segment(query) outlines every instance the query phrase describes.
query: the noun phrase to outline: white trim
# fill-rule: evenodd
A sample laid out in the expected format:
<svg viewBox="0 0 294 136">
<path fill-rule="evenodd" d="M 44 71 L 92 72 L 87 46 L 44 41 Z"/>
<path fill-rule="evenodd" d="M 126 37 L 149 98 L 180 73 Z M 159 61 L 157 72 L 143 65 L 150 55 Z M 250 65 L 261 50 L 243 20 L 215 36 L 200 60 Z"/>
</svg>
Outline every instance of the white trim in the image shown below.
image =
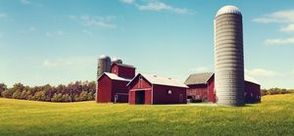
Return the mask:
<svg viewBox="0 0 294 136">
<path fill-rule="evenodd" d="M 151 90 L 153 88 L 143 88 L 141 89 L 130 89 L 130 91 L 136 91 L 147 90 Z"/>
<path fill-rule="evenodd" d="M 153 101 L 154 97 L 153 94 L 154 96 L 154 90 L 153 92 L 154 88 L 153 84 L 152 83 L 151 92 L 151 103 L 153 106 L 154 102 L 153 104 L 154 100 Z"/>
</svg>

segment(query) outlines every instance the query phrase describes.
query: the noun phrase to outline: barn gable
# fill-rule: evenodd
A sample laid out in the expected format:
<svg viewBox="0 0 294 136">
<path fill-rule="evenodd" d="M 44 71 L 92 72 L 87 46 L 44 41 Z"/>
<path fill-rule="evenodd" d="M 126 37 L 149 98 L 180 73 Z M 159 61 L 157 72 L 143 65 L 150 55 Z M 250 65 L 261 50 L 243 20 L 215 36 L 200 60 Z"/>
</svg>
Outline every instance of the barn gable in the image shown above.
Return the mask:
<svg viewBox="0 0 294 136">
<path fill-rule="evenodd" d="M 194 85 L 207 84 L 210 79 L 214 76 L 214 73 L 210 73 L 211 72 L 207 73 L 200 73 L 192 74 L 186 79 L 185 84 L 188 85 Z"/>
<path fill-rule="evenodd" d="M 150 84 L 155 85 L 162 85 L 167 86 L 178 87 L 183 88 L 187 88 L 189 87 L 184 84 L 179 82 L 171 78 L 168 78 L 155 75 L 143 74 L 139 73 L 136 77 L 132 79 L 128 85 L 129 85 L 133 84 L 134 80 L 136 80 L 138 78 L 143 78 L 147 80 Z"/>
<path fill-rule="evenodd" d="M 129 83 L 130 79 L 120 77 L 115 74 L 104 72 L 98 79 L 98 88 L 96 91 L 96 101 L 100 103 L 116 102 L 120 103 L 121 102 L 128 102 L 128 91 L 129 91 L 126 85 Z"/>
</svg>

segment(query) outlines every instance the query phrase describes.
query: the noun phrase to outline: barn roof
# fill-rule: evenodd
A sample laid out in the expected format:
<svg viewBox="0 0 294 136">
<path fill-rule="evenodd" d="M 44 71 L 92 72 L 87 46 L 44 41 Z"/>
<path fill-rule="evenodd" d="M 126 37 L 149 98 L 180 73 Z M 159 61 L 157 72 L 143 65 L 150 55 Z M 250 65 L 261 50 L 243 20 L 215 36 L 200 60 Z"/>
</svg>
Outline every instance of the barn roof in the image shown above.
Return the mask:
<svg viewBox="0 0 294 136">
<path fill-rule="evenodd" d="M 174 79 L 160 76 L 147 74 L 143 74 L 139 73 L 140 74 L 136 74 L 138 75 L 132 79 L 132 80 L 128 85 L 132 82 L 139 76 L 141 75 L 142 76 L 152 84 L 161 85 L 172 86 L 177 87 L 188 88 L 188 86 L 186 86 L 186 85 L 175 80 Z"/>
<path fill-rule="evenodd" d="M 104 75 L 108 76 L 109 78 L 113 80 L 126 81 L 131 81 L 131 79 L 124 78 L 120 77 L 115 74 L 106 72 L 104 72 L 98 79 L 98 80 Z"/>
<path fill-rule="evenodd" d="M 192 85 L 203 84 L 207 84 L 208 80 L 215 74 L 213 73 L 207 72 L 209 73 L 200 73 L 192 74 L 186 79 L 185 84 L 188 85 Z"/>
<path fill-rule="evenodd" d="M 123 67 L 132 68 L 136 68 L 132 65 L 124 64 L 117 63 L 113 63 L 112 66 L 115 65 L 117 65 Z"/>
</svg>

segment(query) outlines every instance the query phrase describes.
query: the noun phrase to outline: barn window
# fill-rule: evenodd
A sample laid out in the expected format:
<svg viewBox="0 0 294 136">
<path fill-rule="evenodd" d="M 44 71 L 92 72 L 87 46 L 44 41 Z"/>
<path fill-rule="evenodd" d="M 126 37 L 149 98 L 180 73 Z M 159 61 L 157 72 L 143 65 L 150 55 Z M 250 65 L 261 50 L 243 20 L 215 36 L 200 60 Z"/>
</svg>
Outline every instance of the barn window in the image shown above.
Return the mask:
<svg viewBox="0 0 294 136">
<path fill-rule="evenodd" d="M 144 78 L 141 76 L 139 76 L 139 79 L 142 80 Z"/>
<path fill-rule="evenodd" d="M 167 92 L 170 96 L 172 94 L 172 90 L 168 90 Z"/>
</svg>

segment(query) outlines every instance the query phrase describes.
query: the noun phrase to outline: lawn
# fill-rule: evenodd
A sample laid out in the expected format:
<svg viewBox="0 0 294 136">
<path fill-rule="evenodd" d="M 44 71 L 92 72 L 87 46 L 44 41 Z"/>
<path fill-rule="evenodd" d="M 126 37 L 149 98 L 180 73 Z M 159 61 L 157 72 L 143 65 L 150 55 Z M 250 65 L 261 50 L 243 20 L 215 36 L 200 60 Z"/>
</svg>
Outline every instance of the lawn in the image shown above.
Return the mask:
<svg viewBox="0 0 294 136">
<path fill-rule="evenodd" d="M 29 101 L 6 99 L 0 98 L 0 136 L 13 135 L 25 136 L 32 135 L 59 135 L 70 136 L 74 135 L 78 136 L 83 135 L 114 135 L 119 136 L 128 135 L 132 135 L 136 136 L 143 135 L 149 136 L 154 135 L 163 135 L 167 136 L 174 135 L 179 135 L 183 136 L 192 135 L 206 135 L 210 136 L 215 135 L 267 135 L 271 136 L 276 135 L 294 135 L 294 94 L 289 94 L 285 95 L 278 95 L 266 96 L 262 98 L 262 103 L 250 105 L 241 108 L 208 106 L 135 106 L 124 104 L 97 104 L 94 102 L 66 103 L 50 103 Z"/>
</svg>

